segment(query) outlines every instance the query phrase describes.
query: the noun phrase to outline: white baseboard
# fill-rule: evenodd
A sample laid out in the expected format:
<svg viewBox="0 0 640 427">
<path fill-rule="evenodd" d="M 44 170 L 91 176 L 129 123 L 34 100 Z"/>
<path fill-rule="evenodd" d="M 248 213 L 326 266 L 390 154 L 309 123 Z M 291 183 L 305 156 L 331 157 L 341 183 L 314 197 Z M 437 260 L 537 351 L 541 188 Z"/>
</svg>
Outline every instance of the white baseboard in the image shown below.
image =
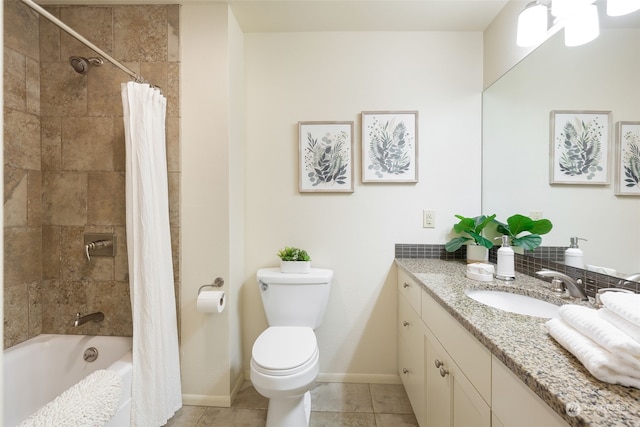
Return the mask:
<svg viewBox="0 0 640 427">
<path fill-rule="evenodd" d="M 183 405 L 196 406 L 224 407 L 231 407 L 231 396 L 227 395 L 205 395 L 187 394 L 183 394 L 182 397 Z"/>
</svg>

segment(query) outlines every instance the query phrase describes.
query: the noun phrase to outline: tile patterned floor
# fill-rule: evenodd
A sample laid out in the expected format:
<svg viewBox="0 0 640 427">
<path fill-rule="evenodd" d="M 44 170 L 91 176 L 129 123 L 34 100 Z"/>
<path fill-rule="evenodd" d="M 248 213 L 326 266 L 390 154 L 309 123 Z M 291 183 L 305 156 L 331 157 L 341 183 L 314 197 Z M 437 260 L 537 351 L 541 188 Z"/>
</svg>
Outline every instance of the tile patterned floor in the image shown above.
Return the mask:
<svg viewBox="0 0 640 427">
<path fill-rule="evenodd" d="M 317 383 L 311 391 L 312 401 L 312 409 L 309 427 L 413 427 L 418 425 L 402 385 L 341 383 Z M 243 386 L 231 408 L 224 408 L 193 406 L 185 406 L 165 425 L 168 427 L 264 427 L 266 420 L 267 399 L 257 393 L 248 381 Z"/>
</svg>

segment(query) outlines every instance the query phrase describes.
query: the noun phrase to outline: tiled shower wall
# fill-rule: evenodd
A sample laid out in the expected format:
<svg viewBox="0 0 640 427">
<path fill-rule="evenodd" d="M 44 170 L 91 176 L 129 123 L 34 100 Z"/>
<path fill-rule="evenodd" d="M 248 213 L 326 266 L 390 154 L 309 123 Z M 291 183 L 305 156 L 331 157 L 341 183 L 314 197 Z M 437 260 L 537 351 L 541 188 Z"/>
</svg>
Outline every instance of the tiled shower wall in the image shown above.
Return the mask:
<svg viewBox="0 0 640 427">
<path fill-rule="evenodd" d="M 9 347 L 41 333 L 128 335 L 132 334 L 125 227 L 125 151 L 120 84 L 130 78 L 108 62 L 84 75 L 77 74 L 69 65 L 69 56 L 97 57 L 94 52 L 16 0 L 5 0 L 5 62 L 4 116 L 5 208 L 4 348 Z M 179 147 L 179 6 L 51 6 L 46 9 L 92 42 L 160 88 L 167 97 L 167 157 L 169 173 L 170 214 L 176 294 L 179 286 L 179 190 L 180 170 Z M 88 232 L 116 233 L 118 243 L 116 257 L 94 257 L 89 263 L 84 256 L 83 234 Z M 85 314 L 101 310 L 105 315 L 104 322 L 86 324 L 77 328 L 71 327 L 76 311 Z"/>
</svg>

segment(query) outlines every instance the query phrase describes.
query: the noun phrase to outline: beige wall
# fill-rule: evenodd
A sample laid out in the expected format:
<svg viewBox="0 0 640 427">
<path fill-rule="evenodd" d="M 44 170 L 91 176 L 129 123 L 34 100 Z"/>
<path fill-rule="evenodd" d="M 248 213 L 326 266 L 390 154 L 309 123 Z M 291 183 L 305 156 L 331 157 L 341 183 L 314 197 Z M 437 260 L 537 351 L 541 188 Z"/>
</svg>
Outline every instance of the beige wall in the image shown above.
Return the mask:
<svg viewBox="0 0 640 427">
<path fill-rule="evenodd" d="M 9 59 L 5 68 L 5 127 L 4 131 L 5 173 L 5 252 L 4 302 L 5 306 L 5 348 L 40 333 L 132 335 L 125 228 L 124 140 L 120 86 L 128 77 L 109 63 L 92 69 L 88 75 L 78 75 L 68 64 L 69 56 L 96 56 L 93 52 L 16 0 L 5 1 L 5 58 Z M 103 7 L 62 6 L 48 8 L 52 13 L 106 51 L 110 52 L 163 90 L 168 99 L 167 116 L 168 160 L 171 204 L 170 208 L 176 288 L 179 284 L 178 248 L 180 163 L 179 158 L 178 60 L 178 6 L 125 6 Z M 83 256 L 83 234 L 87 232 L 116 233 L 118 241 L 116 257 L 95 257 L 89 263 Z M 76 312 L 86 313 L 103 311 L 106 319 L 99 324 L 91 323 L 75 328 L 70 327 Z"/>
<path fill-rule="evenodd" d="M 445 243 L 456 213 L 471 215 L 480 213 L 480 139 L 482 72 L 482 34 L 443 32 L 358 32 L 328 33 L 245 33 L 246 104 L 246 274 L 244 286 L 244 367 L 248 372 L 252 343 L 266 325 L 255 278 L 258 268 L 278 265 L 277 250 L 287 245 L 303 247 L 311 253 L 313 266 L 334 269 L 335 275 L 325 322 L 317 331 L 321 364 L 321 380 L 398 382 L 396 360 L 396 301 L 394 255 L 394 243 Z M 360 112 L 373 110 L 419 110 L 419 184 L 361 184 Z M 347 120 L 355 122 L 354 154 L 356 179 L 354 193 L 298 193 L 298 121 Z M 436 210 L 436 229 L 422 229 L 422 209 Z"/>
</svg>

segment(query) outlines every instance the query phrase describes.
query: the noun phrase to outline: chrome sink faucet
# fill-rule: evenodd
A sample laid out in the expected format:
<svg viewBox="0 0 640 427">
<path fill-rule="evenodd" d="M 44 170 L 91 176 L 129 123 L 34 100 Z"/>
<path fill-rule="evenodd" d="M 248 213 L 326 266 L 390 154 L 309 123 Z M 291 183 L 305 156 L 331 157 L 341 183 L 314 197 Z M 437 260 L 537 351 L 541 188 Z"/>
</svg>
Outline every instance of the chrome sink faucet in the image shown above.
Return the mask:
<svg viewBox="0 0 640 427">
<path fill-rule="evenodd" d="M 565 284 L 570 295 L 574 297 L 579 298 L 583 301 L 588 301 L 588 296 L 587 296 L 581 279 L 574 279 L 567 275 L 563 273 L 558 272 L 551 270 L 541 270 L 535 273 L 544 277 L 553 277 L 553 279 L 563 282 Z"/>
<path fill-rule="evenodd" d="M 92 321 L 96 322 L 100 322 L 104 320 L 104 314 L 101 312 L 97 312 L 93 313 L 83 316 L 78 312 L 76 315 L 75 320 L 73 324 L 74 327 L 77 327 L 88 322 Z"/>
</svg>

